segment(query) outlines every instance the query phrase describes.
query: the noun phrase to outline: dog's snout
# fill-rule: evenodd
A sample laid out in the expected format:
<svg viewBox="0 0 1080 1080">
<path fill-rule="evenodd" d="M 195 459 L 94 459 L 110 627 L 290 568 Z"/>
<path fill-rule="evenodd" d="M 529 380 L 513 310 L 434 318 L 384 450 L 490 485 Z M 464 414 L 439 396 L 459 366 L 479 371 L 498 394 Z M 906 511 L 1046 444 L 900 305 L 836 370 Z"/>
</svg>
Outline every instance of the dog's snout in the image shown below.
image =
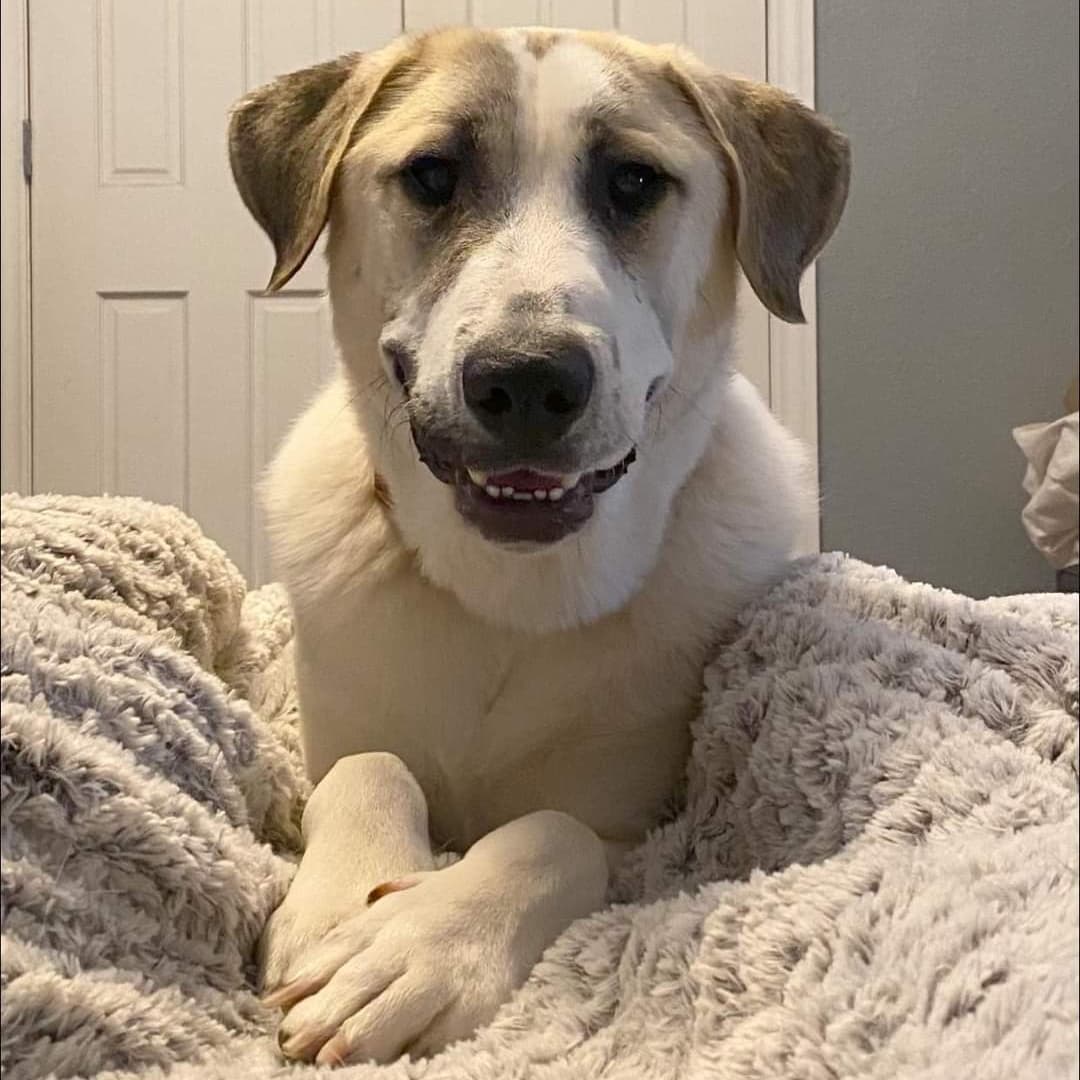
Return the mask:
<svg viewBox="0 0 1080 1080">
<path fill-rule="evenodd" d="M 546 445 L 561 437 L 584 412 L 593 390 L 594 366 L 590 352 L 583 343 L 564 343 L 543 354 L 496 354 L 486 350 L 466 357 L 462 370 L 462 380 L 465 403 L 472 414 L 487 431 L 501 438 L 532 446 Z"/>
</svg>

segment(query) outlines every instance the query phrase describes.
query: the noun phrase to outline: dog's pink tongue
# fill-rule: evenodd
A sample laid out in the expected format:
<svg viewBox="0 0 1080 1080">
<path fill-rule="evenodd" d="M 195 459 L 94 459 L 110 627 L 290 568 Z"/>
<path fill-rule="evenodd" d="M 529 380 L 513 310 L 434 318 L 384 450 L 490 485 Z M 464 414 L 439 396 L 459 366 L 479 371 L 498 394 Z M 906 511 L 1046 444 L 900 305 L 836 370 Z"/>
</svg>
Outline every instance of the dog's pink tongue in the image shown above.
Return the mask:
<svg viewBox="0 0 1080 1080">
<path fill-rule="evenodd" d="M 526 469 L 519 469 L 489 476 L 488 483 L 499 487 L 511 487 L 518 491 L 548 490 L 559 486 L 561 478 Z"/>
</svg>

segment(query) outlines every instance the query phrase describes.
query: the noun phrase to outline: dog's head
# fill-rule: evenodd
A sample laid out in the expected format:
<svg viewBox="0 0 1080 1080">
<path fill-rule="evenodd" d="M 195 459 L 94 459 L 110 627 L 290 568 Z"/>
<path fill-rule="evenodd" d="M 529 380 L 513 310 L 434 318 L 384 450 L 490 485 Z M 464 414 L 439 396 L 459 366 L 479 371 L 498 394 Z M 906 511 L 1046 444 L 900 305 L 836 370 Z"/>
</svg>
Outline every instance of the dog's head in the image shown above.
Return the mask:
<svg viewBox="0 0 1080 1080">
<path fill-rule="evenodd" d="M 562 588 L 567 574 L 593 577 L 582 592 L 598 597 L 592 615 L 622 602 L 630 584 L 607 588 L 595 566 L 628 538 L 655 551 L 671 498 L 705 445 L 712 390 L 722 381 L 734 307 L 736 261 L 765 305 L 782 319 L 799 321 L 799 280 L 838 222 L 848 186 L 848 144 L 820 118 L 775 88 L 715 75 L 682 51 L 586 32 L 452 30 L 399 41 L 374 54 L 349 56 L 283 78 L 243 99 L 233 114 L 230 138 L 232 166 L 241 195 L 276 248 L 271 290 L 283 286 L 302 264 L 329 218 L 330 284 L 336 332 L 376 464 L 388 483 L 399 523 L 433 576 L 459 590 L 462 564 L 514 579 L 513 561 L 531 564 L 530 588 Z M 587 604 L 581 599 L 553 622 L 575 622 Z M 559 542 L 573 535 L 572 557 Z"/>
</svg>

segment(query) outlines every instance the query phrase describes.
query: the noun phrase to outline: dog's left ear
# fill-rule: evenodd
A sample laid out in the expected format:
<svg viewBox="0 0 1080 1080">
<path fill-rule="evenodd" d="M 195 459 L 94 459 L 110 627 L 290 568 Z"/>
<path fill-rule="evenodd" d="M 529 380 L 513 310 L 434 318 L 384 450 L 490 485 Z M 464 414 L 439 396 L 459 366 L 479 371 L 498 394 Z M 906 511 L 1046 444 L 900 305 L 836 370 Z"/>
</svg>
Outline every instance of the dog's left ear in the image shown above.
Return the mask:
<svg viewBox="0 0 1080 1080">
<path fill-rule="evenodd" d="M 281 77 L 241 99 L 230 114 L 229 151 L 232 172 L 243 201 L 274 246 L 276 260 L 267 290 L 279 290 L 302 266 L 327 221 L 333 179 L 352 139 L 354 130 L 395 65 L 385 50 L 372 55 L 351 54 Z"/>
<path fill-rule="evenodd" d="M 847 197 L 850 173 L 849 141 L 823 118 L 786 93 L 768 85 L 719 75 L 685 63 L 681 58 L 670 63 L 669 77 L 695 108 L 726 160 L 731 190 L 736 253 L 745 274 L 758 297 L 773 314 L 791 323 L 805 322 L 798 291 L 802 273 L 822 249 L 838 223 Z"/>
</svg>

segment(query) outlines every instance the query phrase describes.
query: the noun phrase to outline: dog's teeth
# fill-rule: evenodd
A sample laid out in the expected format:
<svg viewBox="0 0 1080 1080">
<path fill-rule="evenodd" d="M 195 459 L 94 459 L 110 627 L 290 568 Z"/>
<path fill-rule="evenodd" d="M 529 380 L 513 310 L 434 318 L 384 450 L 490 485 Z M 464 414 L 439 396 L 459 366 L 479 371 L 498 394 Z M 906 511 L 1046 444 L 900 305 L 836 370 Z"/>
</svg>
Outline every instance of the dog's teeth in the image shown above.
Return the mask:
<svg viewBox="0 0 1080 1080">
<path fill-rule="evenodd" d="M 481 471 L 470 468 L 467 471 L 472 482 L 479 487 L 486 488 L 487 482 L 487 474 Z"/>
<path fill-rule="evenodd" d="M 548 490 L 548 499 L 551 501 L 557 501 L 562 499 L 565 493 L 564 487 L 554 487 Z"/>
<path fill-rule="evenodd" d="M 489 496 L 493 498 L 500 498 L 502 493 L 500 488 L 497 485 L 487 484 L 484 489 Z"/>
<path fill-rule="evenodd" d="M 519 492 L 515 491 L 512 497 L 515 501 L 532 501 L 534 496 L 532 491 L 523 491 Z"/>
<path fill-rule="evenodd" d="M 515 493 L 515 489 L 510 486 L 506 486 L 501 488 L 501 494 L 506 497 L 513 497 Z"/>
<path fill-rule="evenodd" d="M 548 494 L 546 490 L 541 488 L 536 490 L 533 494 L 535 499 L 540 500 L 546 500 Z"/>
<path fill-rule="evenodd" d="M 577 485 L 581 478 L 582 472 L 577 472 L 560 477 L 562 487 L 564 491 L 570 490 Z"/>
</svg>

